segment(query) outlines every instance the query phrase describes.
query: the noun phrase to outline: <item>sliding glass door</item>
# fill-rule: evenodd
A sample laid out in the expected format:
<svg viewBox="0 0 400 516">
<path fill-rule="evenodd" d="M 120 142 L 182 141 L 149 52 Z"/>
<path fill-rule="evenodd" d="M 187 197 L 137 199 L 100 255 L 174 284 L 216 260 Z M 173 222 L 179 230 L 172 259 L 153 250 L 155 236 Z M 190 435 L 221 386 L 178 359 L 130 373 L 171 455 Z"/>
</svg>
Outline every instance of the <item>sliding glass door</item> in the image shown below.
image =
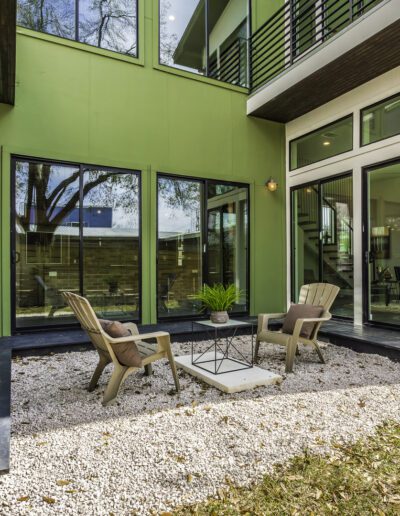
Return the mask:
<svg viewBox="0 0 400 516">
<path fill-rule="evenodd" d="M 139 319 L 140 268 L 139 263 L 139 175 L 134 172 L 95 168 L 29 159 L 19 158 L 13 160 L 15 198 L 13 241 L 13 291 L 14 303 L 13 326 L 15 330 L 63 326 L 77 322 L 61 296 L 64 291 L 70 291 L 87 296 L 100 317 L 134 320 Z"/>
<path fill-rule="evenodd" d="M 366 208 L 364 224 L 365 232 L 365 287 L 364 297 L 365 301 L 365 317 L 366 321 L 395 325 L 400 325 L 400 201 L 399 197 L 400 185 L 400 160 L 371 168 L 365 171 L 364 181 L 365 203 Z"/>
<path fill-rule="evenodd" d="M 300 186 L 292 190 L 291 198 L 292 208 L 292 299 L 296 301 L 302 285 L 314 282 L 325 282 L 334 284 L 339 286 L 341 290 L 332 310 L 335 315 L 348 318 L 353 318 L 353 231 L 352 220 L 353 216 L 352 189 L 352 175 L 345 175 L 340 177 Z"/>
<path fill-rule="evenodd" d="M 135 320 L 139 318 L 140 283 L 139 209 L 138 203 L 139 191 L 139 180 L 136 174 L 105 169 L 84 168 L 83 173 L 82 227 L 83 263 L 83 294 L 88 298 L 96 312 L 103 318 L 118 318 L 118 320 Z"/>
<path fill-rule="evenodd" d="M 160 175 L 158 179 L 158 240 L 157 263 L 157 301 L 159 318 L 188 317 L 199 316 L 201 307 L 195 296 L 204 283 L 211 285 L 221 283 L 225 285 L 235 284 L 243 293 L 233 309 L 233 313 L 247 313 L 248 306 L 248 186 L 242 185 Z"/>
</svg>

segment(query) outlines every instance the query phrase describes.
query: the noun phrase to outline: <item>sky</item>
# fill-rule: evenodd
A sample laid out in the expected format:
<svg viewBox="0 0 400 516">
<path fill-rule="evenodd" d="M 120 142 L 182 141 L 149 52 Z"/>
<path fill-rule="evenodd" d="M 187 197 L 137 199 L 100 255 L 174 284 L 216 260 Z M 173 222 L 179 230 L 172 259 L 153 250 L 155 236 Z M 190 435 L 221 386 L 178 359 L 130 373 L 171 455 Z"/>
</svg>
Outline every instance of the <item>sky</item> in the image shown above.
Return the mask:
<svg viewBox="0 0 400 516">
<path fill-rule="evenodd" d="M 191 17 L 197 6 L 202 0 L 161 0 L 162 5 L 168 2 L 171 4 L 171 8 L 168 10 L 167 19 L 167 24 L 168 32 L 177 34 L 179 40 L 188 24 Z M 168 16 L 174 16 L 175 20 L 170 20 Z"/>
</svg>

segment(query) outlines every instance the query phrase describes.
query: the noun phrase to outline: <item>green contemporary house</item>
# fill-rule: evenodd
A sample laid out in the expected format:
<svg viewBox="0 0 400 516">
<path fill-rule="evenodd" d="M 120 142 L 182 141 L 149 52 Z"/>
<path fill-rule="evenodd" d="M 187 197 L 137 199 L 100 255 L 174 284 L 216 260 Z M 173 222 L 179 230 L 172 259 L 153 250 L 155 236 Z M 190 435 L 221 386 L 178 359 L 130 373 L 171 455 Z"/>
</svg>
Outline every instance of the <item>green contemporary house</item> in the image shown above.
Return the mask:
<svg viewBox="0 0 400 516">
<path fill-rule="evenodd" d="M 61 298 L 65 289 L 85 295 L 102 317 L 150 323 L 191 319 L 200 316 L 195 294 L 203 283 L 234 283 L 244 292 L 233 310 L 239 316 L 282 311 L 306 282 L 325 281 L 341 286 L 341 294 L 334 308 L 335 315 L 361 324 L 400 325 L 400 11 L 397 0 L 268 0 L 3 0 L 0 9 L 1 287 L 1 332 L 3 336 L 36 330 L 73 328 L 77 324 Z M 265 187 L 270 177 L 279 185 L 275 192 Z"/>
</svg>

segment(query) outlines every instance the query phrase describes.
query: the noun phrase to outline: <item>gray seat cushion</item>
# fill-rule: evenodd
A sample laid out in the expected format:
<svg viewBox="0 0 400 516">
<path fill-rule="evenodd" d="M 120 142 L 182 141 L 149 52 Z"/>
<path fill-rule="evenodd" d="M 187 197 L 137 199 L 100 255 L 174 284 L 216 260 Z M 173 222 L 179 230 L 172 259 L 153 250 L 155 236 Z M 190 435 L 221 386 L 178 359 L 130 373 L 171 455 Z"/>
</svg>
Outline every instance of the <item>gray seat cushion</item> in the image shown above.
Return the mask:
<svg viewBox="0 0 400 516">
<path fill-rule="evenodd" d="M 282 332 L 288 334 L 292 335 L 293 334 L 296 322 L 298 319 L 309 318 L 320 318 L 324 311 L 324 307 L 320 306 L 315 306 L 307 304 L 292 304 L 289 309 L 289 310 L 284 319 L 282 328 Z M 310 338 L 313 331 L 316 323 L 312 322 L 308 322 L 303 324 L 301 331 L 300 336 L 304 338 Z"/>
</svg>

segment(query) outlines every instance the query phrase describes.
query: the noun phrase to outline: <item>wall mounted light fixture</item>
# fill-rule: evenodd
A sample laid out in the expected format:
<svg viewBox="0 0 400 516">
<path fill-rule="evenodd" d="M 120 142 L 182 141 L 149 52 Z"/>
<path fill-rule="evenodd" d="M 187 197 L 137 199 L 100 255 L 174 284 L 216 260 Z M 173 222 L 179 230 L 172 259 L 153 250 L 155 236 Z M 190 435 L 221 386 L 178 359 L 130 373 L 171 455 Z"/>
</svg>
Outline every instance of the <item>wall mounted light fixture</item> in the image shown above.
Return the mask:
<svg viewBox="0 0 400 516">
<path fill-rule="evenodd" d="M 276 191 L 278 187 L 278 183 L 271 177 L 265 184 L 265 189 L 270 190 L 268 191 L 272 192 Z"/>
</svg>

